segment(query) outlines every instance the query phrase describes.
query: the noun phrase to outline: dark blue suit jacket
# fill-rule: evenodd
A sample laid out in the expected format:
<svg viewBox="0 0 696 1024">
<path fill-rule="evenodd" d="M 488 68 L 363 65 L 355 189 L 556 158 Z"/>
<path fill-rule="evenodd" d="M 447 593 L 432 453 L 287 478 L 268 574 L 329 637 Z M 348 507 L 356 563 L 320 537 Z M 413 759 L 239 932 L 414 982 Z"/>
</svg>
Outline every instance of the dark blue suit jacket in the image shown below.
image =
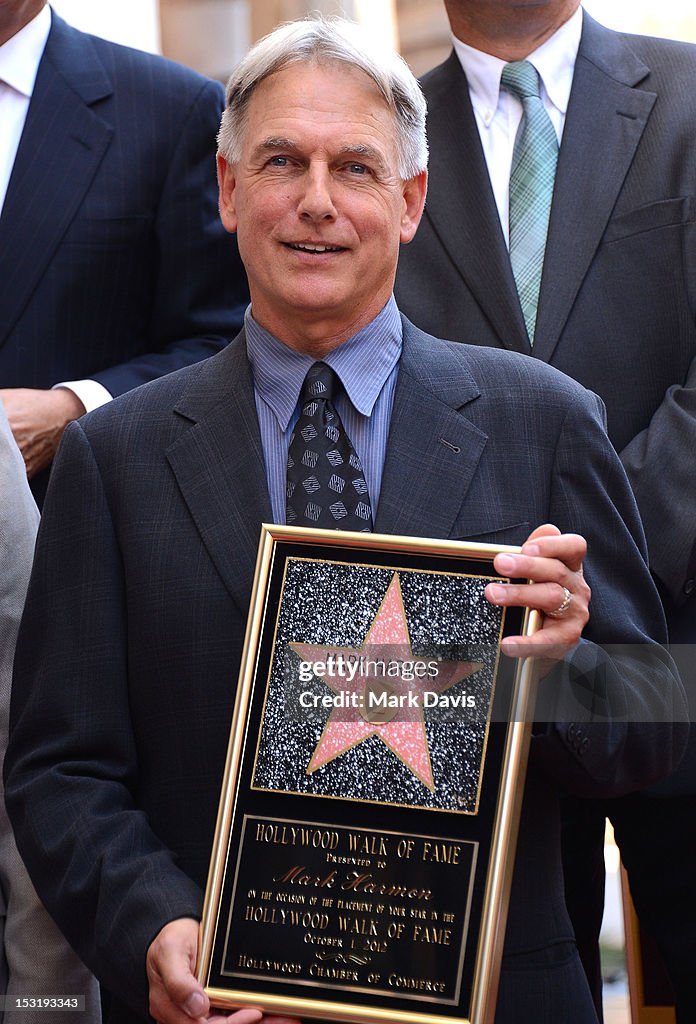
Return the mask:
<svg viewBox="0 0 696 1024">
<path fill-rule="evenodd" d="M 200 915 L 261 523 L 272 520 L 250 370 L 243 334 L 220 354 L 120 398 L 68 428 L 52 476 L 19 644 L 13 695 L 13 732 L 6 761 L 6 798 L 22 854 L 40 894 L 87 963 L 117 998 L 114 1020 L 136 1020 L 123 1006 L 145 1013 L 145 952 L 160 928 L 173 917 Z M 592 618 L 576 664 L 591 664 L 585 690 L 609 720 L 585 725 L 585 743 L 561 721 L 534 737 L 524 804 L 506 944 L 508 971 L 504 969 L 499 1022 L 587 1024 L 594 1012 L 575 955 L 563 897 L 557 802 L 560 787 L 584 794 L 620 794 L 669 770 L 682 746 L 671 724 L 645 728 L 646 720 L 684 715 L 680 686 L 650 636 L 664 639 L 664 618 L 644 560 L 644 540 L 628 483 L 602 429 L 600 402 L 570 379 L 519 355 L 446 343 L 424 335 L 407 322 L 375 529 L 379 532 L 520 544 L 535 525 L 548 521 L 589 536 L 588 579 L 593 589 Z M 591 642 L 642 645 L 646 658 L 605 657 Z M 547 694 L 572 693 L 572 684 L 547 677 Z"/>
<path fill-rule="evenodd" d="M 692 155 L 696 114 L 696 47 L 690 44 L 617 33 L 595 23 L 586 12 L 560 151 L 544 264 L 534 350 L 530 349 L 464 73 L 455 54 L 424 77 L 431 158 L 426 212 L 413 242 L 402 249 L 395 291 L 402 309 L 419 327 L 443 337 L 524 352 L 565 372 L 604 398 L 608 431 L 629 475 L 646 533 L 651 567 L 659 586 L 675 656 L 689 692 L 692 721 L 696 712 L 696 514 L 696 163 Z M 658 936 L 689 1021 L 696 1018 L 696 989 L 693 966 L 696 956 L 696 824 L 687 830 L 684 822 L 696 822 L 696 729 L 681 767 L 652 794 L 682 798 L 671 810 L 642 797 L 614 804 L 610 810 L 642 919 Z M 567 878 L 579 935 L 587 931 L 587 957 L 595 956 L 603 903 L 603 806 L 591 837 L 584 807 L 580 824 L 568 840 Z M 594 870 L 598 880 L 573 880 Z M 663 871 L 670 850 L 669 878 Z"/>
<path fill-rule="evenodd" d="M 64 380 L 95 378 L 115 395 L 217 351 L 239 330 L 248 293 L 235 239 L 225 232 L 218 218 L 215 173 L 215 137 L 223 104 L 222 87 L 174 63 L 79 32 L 52 13 L 52 26 L 39 70 L 0 221 L 0 387 L 47 387 Z"/>
<path fill-rule="evenodd" d="M 645 526 L 652 570 L 661 584 L 671 633 L 678 642 L 696 642 L 696 475 L 693 471 L 696 429 L 696 162 L 691 158 L 696 110 L 696 46 L 617 33 L 598 25 L 586 12 L 559 157 L 543 272 L 534 349 L 530 348 L 464 73 L 455 54 L 421 80 L 428 103 L 428 135 L 431 151 L 429 188 L 424 218 L 412 243 L 402 247 L 395 290 L 402 311 L 418 326 L 440 337 L 523 352 L 551 364 L 601 396 L 607 408 L 608 433 L 628 472 Z"/>
</svg>

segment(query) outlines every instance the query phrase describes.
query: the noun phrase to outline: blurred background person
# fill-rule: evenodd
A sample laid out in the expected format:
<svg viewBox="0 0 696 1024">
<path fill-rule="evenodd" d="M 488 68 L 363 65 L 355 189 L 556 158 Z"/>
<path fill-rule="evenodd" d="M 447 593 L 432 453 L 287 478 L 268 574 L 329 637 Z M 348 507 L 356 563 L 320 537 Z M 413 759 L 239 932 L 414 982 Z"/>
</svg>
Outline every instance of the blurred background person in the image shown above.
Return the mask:
<svg viewBox="0 0 696 1024">
<path fill-rule="evenodd" d="M 39 900 L 15 845 L 13 833 L 5 808 L 4 795 L 0 802 L 0 996 L 80 995 L 86 998 L 86 1011 L 80 1014 L 70 1011 L 42 1011 L 39 1016 L 48 1024 L 97 1024 L 101 1019 L 96 982 L 63 937 Z M 0 405 L 0 606 L 0 749 L 3 757 L 7 744 L 12 668 L 16 640 L 29 578 L 39 514 L 28 485 L 22 458 L 13 439 L 4 411 Z M 0 1009 L 0 1018 L 18 1024 L 34 1024 L 37 1011 L 19 1009 L 4 1015 Z"/>
<path fill-rule="evenodd" d="M 140 51 L 124 48 L 69 27 L 41 0 L 0 0 L 0 396 L 39 500 L 45 490 L 46 472 L 67 422 L 142 383 L 216 352 L 238 331 L 249 294 L 234 240 L 224 232 L 218 216 L 215 174 L 215 138 L 223 105 L 223 88 L 191 70 Z"/>
<path fill-rule="evenodd" d="M 693 467 L 696 448 L 696 164 L 691 156 L 696 128 L 696 46 L 618 33 L 598 25 L 572 0 L 521 5 L 513 0 L 444 0 L 455 44 L 449 59 L 422 78 L 429 109 L 430 181 L 425 214 L 412 245 L 402 248 L 395 292 L 402 310 L 420 327 L 439 336 L 519 351 L 554 365 L 600 395 L 606 403 L 609 433 L 629 475 L 645 526 L 652 570 L 662 597 L 673 644 L 692 645 L 696 637 L 696 474 Z M 696 759 L 693 743 L 682 769 L 656 792 L 623 799 L 609 808 L 640 919 L 659 942 L 677 997 L 679 1022 L 696 1018 Z M 600 1014 L 601 982 L 598 945 L 604 894 L 604 807 L 580 801 L 568 806 L 564 850 L 567 899 Z M 694 689 L 694 669 L 687 647 L 675 648 L 688 689 Z"/>
</svg>

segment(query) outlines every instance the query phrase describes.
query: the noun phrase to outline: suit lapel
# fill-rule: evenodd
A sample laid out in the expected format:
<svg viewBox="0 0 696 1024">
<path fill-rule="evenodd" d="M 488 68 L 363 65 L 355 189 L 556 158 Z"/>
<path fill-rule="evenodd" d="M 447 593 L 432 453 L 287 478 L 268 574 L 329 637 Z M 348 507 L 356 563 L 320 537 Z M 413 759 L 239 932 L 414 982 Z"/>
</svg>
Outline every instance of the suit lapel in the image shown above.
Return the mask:
<svg viewBox="0 0 696 1024">
<path fill-rule="evenodd" d="M 529 353 L 529 344 L 477 126 L 469 95 L 466 79 L 454 51 L 446 62 L 427 76 L 424 83 L 429 105 L 428 132 L 434 143 L 430 163 L 428 196 L 425 215 L 498 336 L 507 348 Z"/>
<path fill-rule="evenodd" d="M 254 398 L 252 377 L 246 354 L 244 332 L 222 352 L 207 361 L 194 384 L 178 403 L 175 412 L 194 424 L 168 450 L 166 454 L 182 495 L 211 558 L 232 597 L 246 614 L 254 572 L 261 523 L 272 521 L 263 454 Z"/>
<path fill-rule="evenodd" d="M 549 362 L 604 232 L 656 99 L 655 93 L 634 88 L 650 71 L 635 55 L 621 36 L 601 27 L 584 13 L 583 34 L 576 64 L 560 154 L 544 264 L 534 354 Z"/>
<path fill-rule="evenodd" d="M 404 346 L 395 396 L 385 465 L 375 527 L 376 532 L 439 538 L 450 538 L 486 443 L 487 437 L 458 410 L 479 396 L 479 389 L 460 359 L 455 358 L 447 345 L 424 334 L 404 319 Z"/>
<path fill-rule="evenodd" d="M 113 133 L 112 128 L 90 109 L 89 104 L 112 93 L 112 85 L 88 38 L 72 29 L 52 13 L 52 27 L 41 62 L 0 220 L 0 250 L 13 253 L 7 262 L 7 272 L 0 280 L 0 344 L 4 341 L 20 315 L 79 206 L 107 149 Z"/>
<path fill-rule="evenodd" d="M 246 611 L 253 578 L 261 522 L 272 521 L 252 380 L 243 333 L 223 351 L 203 364 L 193 384 L 176 405 L 174 412 L 192 424 L 167 450 L 166 455 L 182 495 L 209 554 L 229 592 L 242 610 Z M 488 438 L 459 411 L 479 396 L 480 390 L 460 359 L 454 357 L 449 346 L 425 335 L 404 319 L 404 342 L 375 527 L 376 532 L 442 538 L 454 536 L 464 501 Z"/>
</svg>

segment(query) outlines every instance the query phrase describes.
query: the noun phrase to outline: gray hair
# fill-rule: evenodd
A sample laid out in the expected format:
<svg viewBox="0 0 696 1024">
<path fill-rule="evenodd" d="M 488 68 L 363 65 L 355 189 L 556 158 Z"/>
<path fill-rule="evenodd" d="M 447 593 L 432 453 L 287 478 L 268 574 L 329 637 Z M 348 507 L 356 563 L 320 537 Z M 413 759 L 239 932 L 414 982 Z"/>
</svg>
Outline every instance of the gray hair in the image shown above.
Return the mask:
<svg viewBox="0 0 696 1024">
<path fill-rule="evenodd" d="M 406 181 L 427 168 L 428 152 L 425 128 L 426 105 L 420 86 L 403 59 L 391 49 L 379 45 L 355 23 L 337 17 L 305 19 L 284 24 L 262 39 L 251 49 L 232 74 L 228 82 L 226 93 L 227 102 L 218 136 L 219 152 L 229 164 L 240 160 L 244 133 L 247 126 L 248 108 L 253 91 L 267 77 L 291 65 L 301 63 L 343 63 L 362 71 L 373 80 L 393 114 L 396 126 L 400 176 Z"/>
</svg>

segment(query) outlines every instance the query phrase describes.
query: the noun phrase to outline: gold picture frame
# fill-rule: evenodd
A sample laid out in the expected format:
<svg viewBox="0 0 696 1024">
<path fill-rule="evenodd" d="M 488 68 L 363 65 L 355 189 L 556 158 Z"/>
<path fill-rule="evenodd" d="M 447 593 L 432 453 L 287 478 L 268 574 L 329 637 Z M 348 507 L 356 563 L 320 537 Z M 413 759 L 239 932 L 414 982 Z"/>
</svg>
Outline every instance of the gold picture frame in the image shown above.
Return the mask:
<svg viewBox="0 0 696 1024">
<path fill-rule="evenodd" d="M 499 647 L 504 635 L 533 634 L 540 624 L 538 613 L 492 606 L 482 594 L 487 583 L 502 579 L 492 566 L 496 553 L 520 551 L 514 547 L 263 525 L 203 912 L 197 974 L 215 1007 L 257 1006 L 269 1014 L 360 1024 L 492 1024 L 532 720 L 535 684 L 534 662 L 505 658 Z"/>
</svg>

